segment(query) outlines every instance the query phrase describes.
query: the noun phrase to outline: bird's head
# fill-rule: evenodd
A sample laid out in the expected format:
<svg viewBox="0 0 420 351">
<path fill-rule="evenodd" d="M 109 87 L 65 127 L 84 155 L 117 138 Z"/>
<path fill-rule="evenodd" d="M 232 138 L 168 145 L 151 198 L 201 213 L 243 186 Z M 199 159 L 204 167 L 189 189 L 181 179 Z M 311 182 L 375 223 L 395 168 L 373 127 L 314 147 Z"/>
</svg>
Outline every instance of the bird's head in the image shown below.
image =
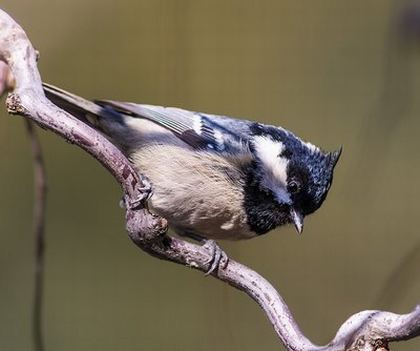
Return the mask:
<svg viewBox="0 0 420 351">
<path fill-rule="evenodd" d="M 277 217 L 273 212 L 272 217 L 277 220 L 276 226 L 289 223 L 293 223 L 300 234 L 303 229 L 304 217 L 314 212 L 321 206 L 327 195 L 332 183 L 334 167 L 337 163 L 341 153 L 341 148 L 333 153 L 325 152 L 311 144 L 303 141 L 290 132 L 280 128 L 257 124 L 254 128 L 250 147 L 255 160 L 254 173 L 260 191 L 267 194 L 277 206 L 271 208 L 272 211 L 278 211 Z"/>
</svg>

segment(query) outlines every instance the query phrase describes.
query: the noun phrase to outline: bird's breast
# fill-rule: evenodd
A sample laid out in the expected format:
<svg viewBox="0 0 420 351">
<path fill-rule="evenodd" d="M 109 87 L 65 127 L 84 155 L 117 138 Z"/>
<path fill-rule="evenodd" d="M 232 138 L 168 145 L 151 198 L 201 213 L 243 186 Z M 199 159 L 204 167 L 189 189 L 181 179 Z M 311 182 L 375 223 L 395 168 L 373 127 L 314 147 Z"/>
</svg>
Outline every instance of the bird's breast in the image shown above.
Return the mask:
<svg viewBox="0 0 420 351">
<path fill-rule="evenodd" d="M 138 150 L 131 155 L 132 161 L 138 170 L 149 178 L 152 184 L 153 192 L 150 202 L 153 211 L 167 219 L 170 226 L 185 230 L 212 239 L 228 239 L 232 240 L 249 238 L 255 236 L 247 224 L 247 216 L 244 210 L 244 197 L 243 188 L 245 176 L 240 165 L 240 161 L 230 159 L 214 153 L 192 150 L 188 147 L 183 147 L 172 145 L 147 145 Z"/>
</svg>

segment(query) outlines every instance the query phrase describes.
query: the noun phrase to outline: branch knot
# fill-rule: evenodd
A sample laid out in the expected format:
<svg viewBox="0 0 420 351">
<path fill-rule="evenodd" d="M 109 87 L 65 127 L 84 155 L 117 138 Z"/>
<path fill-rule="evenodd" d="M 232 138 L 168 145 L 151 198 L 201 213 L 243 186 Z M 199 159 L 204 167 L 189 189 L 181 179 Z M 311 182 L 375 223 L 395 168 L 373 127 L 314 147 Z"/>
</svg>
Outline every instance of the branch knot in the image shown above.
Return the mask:
<svg viewBox="0 0 420 351">
<path fill-rule="evenodd" d="M 22 105 L 21 99 L 19 95 L 15 93 L 9 93 L 6 100 L 6 105 L 7 109 L 10 114 L 15 115 L 29 116 L 30 112 Z"/>
</svg>

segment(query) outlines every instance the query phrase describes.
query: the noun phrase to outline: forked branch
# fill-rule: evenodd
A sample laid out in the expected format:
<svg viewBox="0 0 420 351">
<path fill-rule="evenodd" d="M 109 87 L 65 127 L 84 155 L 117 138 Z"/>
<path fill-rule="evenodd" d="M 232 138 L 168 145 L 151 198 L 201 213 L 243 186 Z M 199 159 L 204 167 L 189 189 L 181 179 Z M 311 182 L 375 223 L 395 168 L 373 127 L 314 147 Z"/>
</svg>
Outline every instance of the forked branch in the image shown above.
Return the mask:
<svg viewBox="0 0 420 351">
<path fill-rule="evenodd" d="M 68 141 L 75 144 L 85 150 L 101 163 L 115 178 L 121 186 L 125 195 L 126 208 L 126 227 L 130 237 L 137 246 L 153 256 L 197 269 L 206 272 L 209 268 L 210 253 L 204 248 L 176 238 L 169 237 L 166 233 L 167 225 L 166 220 L 150 213 L 147 209 L 146 202 L 149 186 L 133 168 L 125 156 L 109 141 L 96 131 L 54 105 L 45 97 L 36 63 L 37 54 L 22 28 L 7 14 L 0 10 L 0 58 L 9 66 L 14 78 L 14 88 L 7 98 L 7 108 L 10 113 L 20 115 L 33 121 L 42 127 L 56 133 Z M 245 292 L 260 305 L 273 326 L 279 338 L 288 350 L 329 350 L 333 351 L 354 350 L 388 350 L 388 341 L 403 341 L 420 335 L 420 307 L 415 308 L 410 314 L 402 315 L 379 311 L 366 311 L 355 314 L 342 325 L 333 341 L 325 346 L 316 346 L 303 335 L 287 306 L 280 295 L 267 280 L 251 269 L 231 259 L 227 265 L 211 275 Z"/>
</svg>

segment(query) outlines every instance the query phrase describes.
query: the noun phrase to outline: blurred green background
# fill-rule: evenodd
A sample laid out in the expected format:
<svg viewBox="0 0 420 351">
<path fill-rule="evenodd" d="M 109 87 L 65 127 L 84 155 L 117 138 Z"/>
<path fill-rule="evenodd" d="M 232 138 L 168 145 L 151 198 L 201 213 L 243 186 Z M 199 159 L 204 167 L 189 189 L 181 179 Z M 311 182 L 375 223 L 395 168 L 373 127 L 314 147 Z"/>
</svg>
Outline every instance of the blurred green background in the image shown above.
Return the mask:
<svg viewBox="0 0 420 351">
<path fill-rule="evenodd" d="M 305 334 L 316 343 L 327 344 L 346 317 L 362 309 L 383 309 L 405 314 L 420 302 L 420 238 L 417 220 L 420 212 L 420 136 L 420 38 L 418 2 L 398 0 L 308 1 L 295 0 L 237 1 L 114 0 L 3 0 L 1 7 L 10 13 L 24 28 L 41 55 L 40 70 L 44 80 L 87 97 L 120 99 L 244 117 L 283 126 L 329 151 L 343 144 L 344 150 L 329 197 L 321 209 L 307 220 L 304 235 L 299 238 L 291 227 L 247 242 L 221 243 L 233 258 L 250 266 L 269 279 L 284 296 Z M 121 191 L 111 176 L 85 153 L 52 134 L 41 131 L 49 178 L 44 328 L 47 350 L 197 350 L 279 350 L 279 343 L 272 328 L 256 304 L 245 295 L 201 273 L 147 256 L 132 244 L 124 231 L 123 212 L 118 206 Z M 33 243 L 31 235 L 32 171 L 29 148 L 21 118 L 8 116 L 2 107 L 0 119 L 0 350 L 31 350 L 30 323 Z M 419 339 L 393 346 L 395 350 L 419 350 Z"/>
</svg>

